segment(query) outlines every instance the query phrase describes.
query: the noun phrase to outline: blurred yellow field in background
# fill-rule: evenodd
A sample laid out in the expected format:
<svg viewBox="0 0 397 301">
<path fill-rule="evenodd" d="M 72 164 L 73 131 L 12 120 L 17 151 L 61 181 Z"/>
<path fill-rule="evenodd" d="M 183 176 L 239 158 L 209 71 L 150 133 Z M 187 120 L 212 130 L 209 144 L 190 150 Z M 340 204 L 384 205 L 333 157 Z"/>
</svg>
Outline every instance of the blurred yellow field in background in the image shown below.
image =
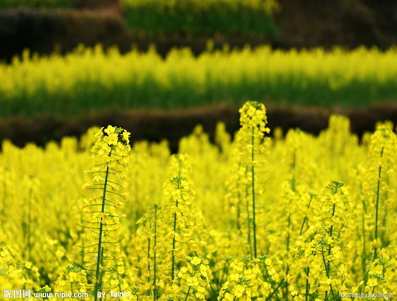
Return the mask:
<svg viewBox="0 0 397 301">
<path fill-rule="evenodd" d="M 241 104 L 248 98 L 274 101 L 276 103 L 292 103 L 305 105 L 342 106 L 363 106 L 382 100 L 392 99 L 396 93 L 397 81 L 396 49 L 392 48 L 385 52 L 374 49 L 359 48 L 349 52 L 336 47 L 331 53 L 320 49 L 295 51 L 272 50 L 267 46 L 251 49 L 224 51 L 208 51 L 196 57 L 187 49 L 171 51 L 164 60 L 153 49 L 146 54 L 134 50 L 123 56 L 114 48 L 105 53 L 99 45 L 94 49 L 86 49 L 81 46 L 73 53 L 62 56 L 55 54 L 49 57 L 30 57 L 29 53 L 25 52 L 22 59 L 15 58 L 11 65 L 0 64 L 0 101 L 2 108 L 0 114 L 4 117 L 16 114 L 33 115 L 39 112 L 56 114 L 81 113 L 93 109 L 100 109 L 112 107 L 131 108 L 165 108 L 170 109 L 218 103 Z"/>
</svg>

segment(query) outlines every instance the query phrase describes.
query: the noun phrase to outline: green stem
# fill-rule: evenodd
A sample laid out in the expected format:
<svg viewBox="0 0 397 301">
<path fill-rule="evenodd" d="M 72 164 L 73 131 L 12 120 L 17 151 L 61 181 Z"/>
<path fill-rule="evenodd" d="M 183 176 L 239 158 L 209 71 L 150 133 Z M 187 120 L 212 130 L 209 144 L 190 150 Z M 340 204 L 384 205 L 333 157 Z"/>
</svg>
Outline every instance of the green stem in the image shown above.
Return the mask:
<svg viewBox="0 0 397 301">
<path fill-rule="evenodd" d="M 289 252 L 290 246 L 290 238 L 289 233 L 293 232 L 288 230 L 290 230 L 291 224 L 291 214 L 288 215 L 287 226 L 287 230 L 288 232 L 287 232 L 286 245 L 287 253 Z"/>
<path fill-rule="evenodd" d="M 381 171 L 382 167 L 380 163 L 379 167 L 378 174 L 377 193 L 376 202 L 375 229 L 375 240 L 377 243 L 378 233 L 378 217 L 379 207 L 380 191 L 381 173 Z M 374 260 L 376 260 L 377 256 L 377 246 L 374 246 Z M 384 157 L 383 156 L 384 147 L 382 147 L 380 158 Z"/>
<path fill-rule="evenodd" d="M 147 266 L 149 278 L 148 280 L 150 283 L 150 274 L 151 270 L 150 261 L 150 246 L 151 240 L 149 236 L 148 240 L 148 244 L 147 253 L 148 262 Z"/>
<path fill-rule="evenodd" d="M 177 220 L 177 215 L 175 211 L 173 218 L 173 233 L 174 233 L 172 241 L 172 256 L 171 261 L 172 259 L 171 278 L 172 282 L 174 281 L 175 275 L 175 254 L 176 240 Z M 180 189 L 181 173 L 181 161 L 179 157 L 178 158 L 179 169 L 178 173 L 179 181 L 178 179 L 177 189 Z M 178 199 L 175 204 L 177 204 L 174 206 L 178 207 Z"/>
<path fill-rule="evenodd" d="M 277 294 L 276 293 L 278 289 L 283 283 L 285 279 L 282 279 L 282 280 L 277 287 L 277 288 L 274 287 L 275 283 L 270 277 L 266 264 L 263 264 L 263 269 L 261 269 L 266 278 L 263 279 L 267 278 L 267 280 L 273 290 L 272 294 L 266 298 L 266 300 L 270 300 L 273 295 L 276 294 L 275 297 L 278 299 L 276 300 L 280 300 Z M 287 268 L 286 276 L 288 275 L 289 269 L 289 265 Z"/>
<path fill-rule="evenodd" d="M 329 271 L 329 267 L 330 267 L 329 263 L 327 264 L 324 254 L 324 245 L 322 245 L 321 248 L 321 252 L 324 266 L 326 273 L 327 278 L 330 279 Z M 333 289 L 332 284 L 330 284 L 331 292 L 333 299 L 335 301 L 335 297 Z"/>
<path fill-rule="evenodd" d="M 27 237 L 28 253 L 28 260 L 31 261 L 32 246 L 31 241 L 31 227 L 30 229 L 32 222 L 32 204 L 33 192 L 33 188 L 31 188 L 29 192 L 28 205 L 28 214 L 27 229 L 26 233 Z"/>
<path fill-rule="evenodd" d="M 122 292 L 121 286 L 120 275 L 118 271 L 117 271 L 116 275 L 117 273 L 118 286 L 119 292 Z M 114 259 L 115 266 L 119 266 L 116 259 Z"/>
<path fill-rule="evenodd" d="M 295 170 L 296 166 L 296 149 L 295 147 L 292 158 L 292 162 L 290 166 L 290 169 L 293 176 L 292 175 L 291 182 L 291 189 L 294 193 L 295 195 L 296 189 L 296 176 L 295 178 L 296 172 Z M 286 246 L 287 254 L 289 254 L 290 246 L 290 233 L 292 233 L 291 224 L 291 213 L 288 214 L 287 225 L 287 229 Z M 286 299 L 288 301 L 289 299 L 289 284 L 290 283 L 286 282 L 286 289 L 285 293 Z M 289 206 L 291 206 L 291 200 L 290 198 Z"/>
<path fill-rule="evenodd" d="M 384 247 L 388 245 L 389 243 L 388 239 L 387 241 L 386 232 L 384 231 L 382 231 L 380 236 L 381 242 L 382 247 Z M 387 206 L 384 206 L 384 213 L 382 225 L 386 231 L 387 216 L 388 210 Z M 385 199 L 389 198 L 388 197 L 387 193 L 384 198 Z"/>
<path fill-rule="evenodd" d="M 189 286 L 189 288 L 186 294 L 186 296 L 184 300 L 184 301 L 188 301 L 187 300 L 190 294 L 191 286 Z"/>
<path fill-rule="evenodd" d="M 336 205 L 334 202 L 333 206 L 332 217 L 333 218 L 335 214 Z M 332 237 L 333 233 L 333 223 L 330 227 L 330 231 L 329 234 L 330 232 L 330 237 Z"/>
<path fill-rule="evenodd" d="M 307 220 L 307 216 L 306 214 L 302 223 L 299 235 L 300 236 L 302 235 L 304 226 Z M 310 207 L 311 202 L 313 197 L 313 196 L 311 193 L 309 203 L 307 208 L 309 209 Z"/>
<path fill-rule="evenodd" d="M 252 185 L 252 205 L 253 217 L 252 221 L 253 225 L 253 240 L 254 254 L 254 258 L 257 258 L 257 247 L 256 226 L 256 208 L 255 187 L 255 167 L 253 166 L 251 167 Z M 254 146 L 254 128 L 252 128 L 252 132 L 251 147 L 252 145 L 251 154 L 251 161 L 254 162 L 255 155 Z"/>
<path fill-rule="evenodd" d="M 241 233 L 240 219 L 241 215 L 240 209 L 241 203 L 241 198 L 240 191 L 238 191 L 238 195 L 237 210 L 237 227 L 238 233 Z"/>
<path fill-rule="evenodd" d="M 362 229 L 363 245 L 363 249 L 362 264 L 362 268 L 364 273 L 365 273 L 366 267 L 366 246 L 365 223 L 365 219 L 366 207 L 364 201 L 362 202 L 363 204 L 362 221 Z"/>
<path fill-rule="evenodd" d="M 97 301 L 98 295 L 98 291 L 99 293 L 102 289 L 102 277 L 100 277 L 101 273 L 100 269 L 101 257 L 103 253 L 102 246 L 102 239 L 103 225 L 102 220 L 102 216 L 101 219 L 99 227 L 99 237 L 97 253 L 97 263 L 95 277 L 95 282 L 94 295 L 95 301 Z M 105 203 L 106 199 L 107 185 L 109 173 L 109 166 L 106 167 L 105 181 L 103 191 L 102 202 L 101 211 L 102 215 L 105 211 Z M 110 152 L 109 157 L 111 154 Z"/>
<path fill-rule="evenodd" d="M 240 180 L 240 176 L 238 176 L 237 183 L 237 191 L 238 189 L 237 194 L 238 199 L 237 206 L 237 229 L 240 234 L 241 232 L 240 218 L 241 214 L 240 210 L 241 202 L 241 195 L 239 187 Z M 238 171 L 239 171 L 241 167 L 241 163 L 240 162 Z M 238 173 L 239 175 L 239 172 Z"/>
<path fill-rule="evenodd" d="M 154 224 L 154 247 L 153 245 L 154 253 L 154 259 L 153 266 L 154 272 L 153 287 L 153 300 L 156 301 L 157 299 L 156 293 L 157 287 L 156 288 L 157 282 L 156 284 L 157 276 L 157 252 L 156 248 L 157 244 L 157 205 L 155 205 L 155 209 Z"/>
<path fill-rule="evenodd" d="M 247 198 L 246 206 L 247 214 L 248 236 L 248 240 L 249 250 L 251 258 L 253 257 L 252 245 L 251 234 L 251 218 L 250 214 L 249 205 L 250 205 L 248 200 Z M 249 188 L 247 184 L 246 189 L 246 197 L 248 197 L 249 193 Z"/>
<path fill-rule="evenodd" d="M 274 289 L 270 296 L 267 297 L 266 300 L 270 300 L 273 296 L 274 295 L 275 295 L 278 300 L 279 298 L 277 297 L 279 296 L 274 294 L 276 294 L 278 290 L 281 286 L 283 283 L 285 279 L 282 279 L 282 280 L 276 288 L 277 289 Z"/>
<path fill-rule="evenodd" d="M 172 259 L 171 257 L 172 263 L 171 276 L 171 280 L 173 281 L 175 277 L 175 252 L 176 240 L 175 236 L 176 230 L 177 218 L 176 213 L 174 213 L 174 217 L 173 230 L 174 234 L 172 242 Z"/>
<path fill-rule="evenodd" d="M 172 259 L 171 257 L 172 263 L 171 276 L 171 280 L 174 281 L 175 275 L 175 256 L 176 238 L 177 220 L 177 214 L 175 213 L 174 212 L 173 230 L 174 233 L 172 243 Z M 178 207 L 178 201 L 176 201 L 176 207 Z M 179 188 L 179 182 L 178 184 L 178 190 Z"/>
<path fill-rule="evenodd" d="M 101 253 L 99 258 L 100 262 L 100 266 L 104 267 L 103 266 L 104 254 L 104 249 L 102 246 L 101 251 Z M 102 271 L 99 275 L 99 282 L 101 285 L 101 287 L 99 288 L 103 289 L 103 277 L 105 273 L 103 272 Z"/>
<path fill-rule="evenodd" d="M 286 244 L 287 254 L 289 254 L 290 246 L 290 239 L 289 233 L 291 233 L 293 232 L 288 230 L 290 230 L 291 224 L 291 215 L 289 214 L 288 218 L 288 222 L 287 231 L 288 231 L 287 235 L 288 235 L 286 239 Z M 289 299 L 289 284 L 287 281 L 285 284 L 285 300 L 288 301 Z"/>
<path fill-rule="evenodd" d="M 310 269 L 308 266 L 306 269 L 306 277 L 307 275 L 306 282 L 306 288 L 305 301 L 308 301 L 309 293 L 309 277 L 308 279 L 309 275 Z"/>
</svg>

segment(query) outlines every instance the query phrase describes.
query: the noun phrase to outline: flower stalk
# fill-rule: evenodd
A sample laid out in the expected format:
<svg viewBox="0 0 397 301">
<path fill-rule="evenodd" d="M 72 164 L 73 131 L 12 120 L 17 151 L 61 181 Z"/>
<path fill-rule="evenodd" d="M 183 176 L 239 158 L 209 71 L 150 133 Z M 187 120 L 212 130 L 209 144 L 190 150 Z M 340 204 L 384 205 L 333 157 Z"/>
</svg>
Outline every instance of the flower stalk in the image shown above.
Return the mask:
<svg viewBox="0 0 397 301">
<path fill-rule="evenodd" d="M 94 300 L 97 301 L 101 293 L 112 288 L 106 283 L 116 283 L 120 286 L 120 278 L 118 274 L 118 266 L 117 261 L 121 259 L 115 255 L 119 253 L 118 241 L 120 242 L 117 232 L 120 227 L 119 220 L 122 216 L 117 211 L 123 204 L 120 199 L 125 200 L 129 194 L 118 191 L 123 187 L 127 187 L 128 183 L 125 181 L 128 161 L 128 155 L 130 151 L 129 140 L 129 133 L 120 128 L 109 126 L 105 129 L 101 129 L 96 135 L 97 140 L 92 149 L 95 165 L 93 169 L 85 173 L 89 175 L 93 175 L 93 184 L 87 183 L 83 185 L 83 191 L 87 192 L 92 190 L 94 195 L 83 204 L 83 210 L 89 217 L 84 220 L 85 225 L 80 225 L 89 232 L 87 235 L 89 242 L 82 247 L 84 256 L 83 266 L 88 276 L 92 278 L 93 287 Z M 117 263 L 113 266 L 109 265 L 112 261 Z M 100 190 L 100 194 L 95 193 L 96 190 Z"/>
<path fill-rule="evenodd" d="M 241 127 L 238 138 L 239 139 L 240 159 L 241 165 L 246 167 L 246 172 L 248 173 L 248 177 L 246 185 L 250 195 L 247 199 L 249 199 L 249 205 L 247 204 L 247 233 L 250 250 L 250 254 L 251 258 L 258 258 L 258 237 L 257 228 L 259 192 L 256 185 L 257 181 L 257 168 L 258 168 L 266 164 L 266 161 L 260 159 L 260 155 L 265 154 L 264 138 L 264 134 L 270 132 L 269 128 L 266 127 L 267 122 L 266 109 L 264 105 L 254 101 L 247 101 L 239 111 L 240 113 L 240 121 Z"/>
</svg>

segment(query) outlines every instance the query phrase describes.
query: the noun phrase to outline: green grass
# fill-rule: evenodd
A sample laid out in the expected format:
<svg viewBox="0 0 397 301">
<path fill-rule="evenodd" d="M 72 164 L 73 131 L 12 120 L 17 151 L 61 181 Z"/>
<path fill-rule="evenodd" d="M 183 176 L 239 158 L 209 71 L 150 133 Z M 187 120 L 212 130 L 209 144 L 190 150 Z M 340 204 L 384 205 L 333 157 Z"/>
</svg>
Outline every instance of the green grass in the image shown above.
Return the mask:
<svg viewBox="0 0 397 301">
<path fill-rule="evenodd" d="M 25 7 L 32 8 L 69 8 L 73 6 L 74 2 L 74 0 L 0 0 L 0 9 L 13 8 Z"/>
<path fill-rule="evenodd" d="M 241 0 L 195 0 L 175 1 L 153 0 L 121 0 L 124 17 L 128 26 L 135 32 L 139 32 L 143 31 L 150 36 L 175 34 L 198 35 L 203 35 L 210 36 L 216 33 L 221 33 L 225 35 L 239 35 L 243 36 L 254 35 L 263 35 L 271 37 L 277 35 L 277 29 L 273 20 L 273 13 L 277 6 L 276 0 L 253 0 L 249 1 Z"/>
</svg>

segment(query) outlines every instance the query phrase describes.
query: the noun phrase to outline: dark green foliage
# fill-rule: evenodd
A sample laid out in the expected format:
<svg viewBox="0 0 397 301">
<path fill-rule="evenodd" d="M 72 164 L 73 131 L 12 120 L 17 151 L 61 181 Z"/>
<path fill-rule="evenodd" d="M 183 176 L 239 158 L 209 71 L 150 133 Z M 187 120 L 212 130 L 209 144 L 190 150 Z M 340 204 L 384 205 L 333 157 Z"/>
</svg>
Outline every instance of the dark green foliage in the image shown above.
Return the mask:
<svg viewBox="0 0 397 301">
<path fill-rule="evenodd" d="M 203 6 L 197 1 L 192 0 L 190 1 L 176 1 L 172 6 L 164 4 L 162 1 L 137 1 L 132 7 L 126 4 L 122 7 L 126 22 L 134 32 L 145 31 L 149 36 L 178 34 L 187 35 L 203 35 L 210 36 L 220 32 L 224 35 L 237 35 L 246 36 L 253 35 L 273 37 L 278 33 L 271 13 L 262 8 L 255 7 L 247 2 L 241 1 L 209 1 Z"/>
</svg>

